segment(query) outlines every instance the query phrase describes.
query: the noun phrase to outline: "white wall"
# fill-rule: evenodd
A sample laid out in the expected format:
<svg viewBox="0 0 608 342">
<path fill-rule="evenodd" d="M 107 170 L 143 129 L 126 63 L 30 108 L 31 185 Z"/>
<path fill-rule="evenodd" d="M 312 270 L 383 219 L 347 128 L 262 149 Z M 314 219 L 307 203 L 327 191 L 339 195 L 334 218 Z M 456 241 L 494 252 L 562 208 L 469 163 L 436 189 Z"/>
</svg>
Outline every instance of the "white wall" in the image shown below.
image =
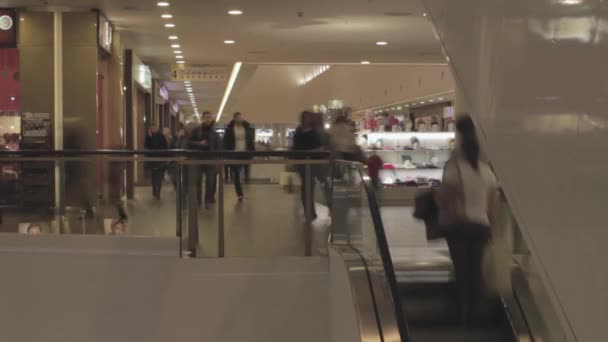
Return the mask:
<svg viewBox="0 0 608 342">
<path fill-rule="evenodd" d="M 328 341 L 328 261 L 324 258 L 214 259 L 181 260 L 173 256 L 155 256 L 163 253 L 144 253 L 146 242 L 160 239 L 140 239 L 139 247 L 133 247 L 129 253 L 91 248 L 83 251 L 78 244 L 72 249 L 63 242 L 54 243 L 49 236 L 46 242 L 59 248 L 42 248 L 35 237 L 21 237 L 6 246 L 0 241 L 0 269 L 2 276 L 0 283 L 0 340 L 15 342 L 43 341 L 48 342 L 91 342 L 176 341 L 180 340 L 195 341 L 237 342 L 248 341 Z M 61 241 L 65 236 L 54 236 Z"/>
<path fill-rule="evenodd" d="M 560 1 L 438 0 L 424 0 L 428 12 L 438 30 L 481 132 L 488 155 L 504 188 L 544 282 L 551 295 L 554 308 L 559 312 L 568 341 L 593 342 L 606 340 L 606 320 L 608 316 L 608 264 L 606 219 L 607 187 L 606 145 L 608 134 L 606 58 L 608 51 L 603 9 L 596 0 L 567 5 Z"/>
</svg>

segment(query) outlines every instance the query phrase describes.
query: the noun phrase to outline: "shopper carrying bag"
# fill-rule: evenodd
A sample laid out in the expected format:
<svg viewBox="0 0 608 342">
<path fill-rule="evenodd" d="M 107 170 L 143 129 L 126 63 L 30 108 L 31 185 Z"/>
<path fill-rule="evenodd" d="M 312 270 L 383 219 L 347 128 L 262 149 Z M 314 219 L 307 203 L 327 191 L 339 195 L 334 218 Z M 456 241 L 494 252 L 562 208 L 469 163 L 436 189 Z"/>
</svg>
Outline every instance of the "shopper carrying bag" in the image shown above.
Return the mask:
<svg viewBox="0 0 608 342">
<path fill-rule="evenodd" d="M 483 294 L 488 293 L 484 288 L 486 283 L 482 269 L 482 261 L 488 245 L 492 237 L 491 227 L 495 223 L 497 196 L 497 182 L 493 172 L 488 164 L 480 160 L 480 148 L 476 133 L 474 124 L 470 116 L 463 116 L 457 120 L 457 134 L 459 143 L 452 157 L 445 167 L 442 184 L 436 198 L 439 209 L 439 222 L 447 240 L 453 264 L 456 283 L 461 309 L 462 324 L 468 326 L 481 316 L 485 308 L 482 305 Z"/>
</svg>

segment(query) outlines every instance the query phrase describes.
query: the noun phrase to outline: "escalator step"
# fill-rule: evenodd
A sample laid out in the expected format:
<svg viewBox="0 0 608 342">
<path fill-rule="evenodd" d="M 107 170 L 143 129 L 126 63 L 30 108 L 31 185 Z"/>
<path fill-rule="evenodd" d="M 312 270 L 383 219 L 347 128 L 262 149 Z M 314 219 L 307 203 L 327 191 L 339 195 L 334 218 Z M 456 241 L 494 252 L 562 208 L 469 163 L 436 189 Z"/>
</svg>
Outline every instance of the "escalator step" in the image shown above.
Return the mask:
<svg viewBox="0 0 608 342">
<path fill-rule="evenodd" d="M 500 331 L 486 331 L 482 330 L 478 331 L 473 330 L 471 331 L 467 331 L 463 329 L 430 329 L 426 330 L 422 329 L 418 330 L 410 331 L 410 338 L 411 342 L 510 342 L 508 337 Z"/>
</svg>

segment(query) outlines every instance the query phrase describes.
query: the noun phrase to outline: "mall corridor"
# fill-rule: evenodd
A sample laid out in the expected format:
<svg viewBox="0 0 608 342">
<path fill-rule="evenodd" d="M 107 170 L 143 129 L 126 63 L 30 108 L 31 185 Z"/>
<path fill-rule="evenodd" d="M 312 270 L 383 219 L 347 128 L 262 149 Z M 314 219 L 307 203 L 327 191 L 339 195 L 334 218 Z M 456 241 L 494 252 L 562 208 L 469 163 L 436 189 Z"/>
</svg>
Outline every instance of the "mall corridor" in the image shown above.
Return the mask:
<svg viewBox="0 0 608 342">
<path fill-rule="evenodd" d="M 568 342 L 605 342 L 608 276 L 603 270 L 608 258 L 603 244 L 608 238 L 603 219 L 605 168 L 601 157 L 608 133 L 605 63 L 608 35 L 604 0 L 406 0 L 214 1 L 6 0 L 0 4 L 0 272 L 0 341 L 23 342 L 241 341 Z"/>
</svg>

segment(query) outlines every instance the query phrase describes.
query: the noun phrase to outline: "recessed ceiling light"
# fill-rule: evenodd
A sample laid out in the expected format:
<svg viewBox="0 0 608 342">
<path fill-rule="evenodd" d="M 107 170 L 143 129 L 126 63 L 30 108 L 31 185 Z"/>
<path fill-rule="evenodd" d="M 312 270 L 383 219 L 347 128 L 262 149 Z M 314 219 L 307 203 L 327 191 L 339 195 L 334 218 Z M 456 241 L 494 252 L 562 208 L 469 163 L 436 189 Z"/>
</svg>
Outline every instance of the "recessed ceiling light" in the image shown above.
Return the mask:
<svg viewBox="0 0 608 342">
<path fill-rule="evenodd" d="M 164 27 L 169 28 L 174 28 L 176 25 L 173 23 L 166 23 L 164 26 Z"/>
<path fill-rule="evenodd" d="M 420 104 L 425 104 L 425 102 L 423 101 L 421 101 Z"/>
<path fill-rule="evenodd" d="M 161 18 L 165 19 L 169 19 L 173 18 L 173 15 L 171 14 L 163 14 L 162 13 Z"/>
<path fill-rule="evenodd" d="M 236 9 L 232 10 L 230 10 L 227 12 L 229 15 L 238 16 L 236 15 L 241 15 L 244 13 L 240 10 Z"/>
<path fill-rule="evenodd" d="M 440 101 L 445 100 L 443 99 L 445 98 L 441 97 L 437 99 Z"/>
<path fill-rule="evenodd" d="M 182 59 L 185 57 L 181 55 L 177 55 L 176 57 L 175 55 L 176 59 Z"/>
<path fill-rule="evenodd" d="M 424 13 L 422 14 L 424 18 L 425 17 L 427 16 L 427 13 Z"/>
<path fill-rule="evenodd" d="M 384 41 L 380 41 L 376 42 L 376 45 L 380 46 L 384 46 L 388 45 L 388 42 Z"/>
<path fill-rule="evenodd" d="M 175 50 L 174 52 L 173 50 L 174 54 L 182 54 L 183 52 L 179 50 Z"/>
<path fill-rule="evenodd" d="M 169 2 L 163 1 L 159 2 L 157 2 L 157 6 L 162 7 L 168 7 L 170 5 Z"/>
<path fill-rule="evenodd" d="M 180 44 L 174 44 L 170 46 L 172 47 L 170 48 L 175 48 L 176 49 L 181 47 Z"/>
<path fill-rule="evenodd" d="M 233 40 L 224 40 L 224 44 L 235 44 L 235 41 Z"/>
<path fill-rule="evenodd" d="M 175 35 L 170 36 L 168 37 L 170 41 L 171 40 L 175 40 L 179 39 L 179 37 Z"/>
<path fill-rule="evenodd" d="M 361 61 L 361 64 L 370 64 L 370 62 L 368 61 Z"/>
<path fill-rule="evenodd" d="M 408 104 L 406 104 L 405 107 L 410 107 L 410 105 Z"/>
</svg>

